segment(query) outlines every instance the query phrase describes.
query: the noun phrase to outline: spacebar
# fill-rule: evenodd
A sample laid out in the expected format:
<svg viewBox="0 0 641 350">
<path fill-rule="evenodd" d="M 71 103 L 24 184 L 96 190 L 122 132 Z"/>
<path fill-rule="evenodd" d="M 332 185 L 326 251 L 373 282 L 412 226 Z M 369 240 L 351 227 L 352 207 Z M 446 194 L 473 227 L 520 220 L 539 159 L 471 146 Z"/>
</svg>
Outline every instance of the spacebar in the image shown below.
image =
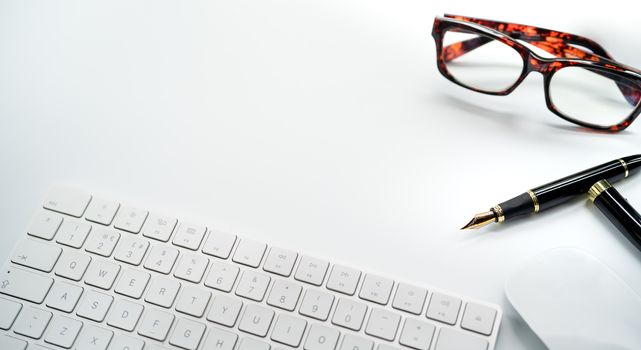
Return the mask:
<svg viewBox="0 0 641 350">
<path fill-rule="evenodd" d="M 11 267 L 4 270 L 0 273 L 0 293 L 40 304 L 43 302 L 53 282 L 52 278 L 47 277 L 34 273 L 20 269 Z"/>
</svg>

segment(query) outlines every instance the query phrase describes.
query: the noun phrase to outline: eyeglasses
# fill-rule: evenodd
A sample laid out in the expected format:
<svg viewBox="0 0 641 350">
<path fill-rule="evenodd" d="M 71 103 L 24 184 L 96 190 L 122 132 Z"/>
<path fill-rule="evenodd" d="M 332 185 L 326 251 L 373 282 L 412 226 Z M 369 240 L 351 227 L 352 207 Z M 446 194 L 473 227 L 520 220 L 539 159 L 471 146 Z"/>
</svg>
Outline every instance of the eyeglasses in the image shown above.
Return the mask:
<svg viewBox="0 0 641 350">
<path fill-rule="evenodd" d="M 477 92 L 494 95 L 508 95 L 533 71 L 543 74 L 546 103 L 551 111 L 567 121 L 589 128 L 617 132 L 627 128 L 641 112 L 641 71 L 615 62 L 609 53 L 598 44 L 590 39 L 576 35 L 524 25 L 450 15 L 435 18 L 432 35 L 436 43 L 438 68 L 442 75 L 459 85 Z M 544 51 L 554 57 L 543 57 L 522 42 Z"/>
</svg>

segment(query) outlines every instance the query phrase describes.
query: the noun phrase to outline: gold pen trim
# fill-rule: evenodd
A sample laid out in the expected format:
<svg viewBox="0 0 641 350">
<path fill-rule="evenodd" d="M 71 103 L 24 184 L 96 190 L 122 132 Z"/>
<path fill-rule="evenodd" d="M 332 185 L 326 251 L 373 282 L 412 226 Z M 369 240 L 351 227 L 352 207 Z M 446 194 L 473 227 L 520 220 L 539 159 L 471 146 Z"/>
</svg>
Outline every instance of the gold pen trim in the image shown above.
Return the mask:
<svg viewBox="0 0 641 350">
<path fill-rule="evenodd" d="M 625 172 L 624 171 L 624 176 L 626 179 L 629 175 L 629 170 L 627 164 L 624 160 L 620 159 L 618 159 L 620 163 L 621 163 L 624 168 Z"/>
<path fill-rule="evenodd" d="M 495 213 L 496 213 L 497 217 L 497 222 L 500 223 L 504 222 L 505 221 L 505 217 L 502 208 L 501 209 L 500 205 L 496 205 L 492 208 Z"/>
<path fill-rule="evenodd" d="M 610 183 L 606 180 L 600 180 L 600 181 L 596 183 L 592 186 L 591 187 L 588 192 L 588 196 L 591 202 L 594 202 L 599 195 L 604 191 L 607 189 L 612 187 Z"/>
<path fill-rule="evenodd" d="M 536 196 L 532 190 L 528 190 L 527 192 L 529 195 L 533 203 L 534 207 L 534 213 L 538 213 L 540 210 L 540 208 L 538 200 Z"/>
</svg>

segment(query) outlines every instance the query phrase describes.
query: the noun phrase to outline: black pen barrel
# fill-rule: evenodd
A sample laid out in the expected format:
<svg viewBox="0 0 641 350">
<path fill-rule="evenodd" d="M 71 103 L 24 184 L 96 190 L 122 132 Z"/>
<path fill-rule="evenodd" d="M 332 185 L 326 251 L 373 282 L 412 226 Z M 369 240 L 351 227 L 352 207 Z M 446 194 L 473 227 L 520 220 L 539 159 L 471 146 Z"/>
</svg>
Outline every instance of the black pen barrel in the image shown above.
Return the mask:
<svg viewBox="0 0 641 350">
<path fill-rule="evenodd" d="M 540 210 L 544 210 L 561 204 L 571 199 L 577 195 L 587 193 L 591 186 L 600 180 L 605 179 L 612 183 L 616 182 L 626 177 L 626 170 L 627 166 L 623 160 L 614 160 L 574 174 L 538 187 L 532 190 L 539 202 Z"/>
<path fill-rule="evenodd" d="M 600 181 L 590 189 L 590 197 L 599 209 L 608 219 L 635 247 L 641 251 L 641 216 L 615 188 L 610 186 L 607 181 Z"/>
<path fill-rule="evenodd" d="M 641 170 L 641 155 L 633 155 L 605 163 L 568 176 L 535 188 L 500 204 L 492 208 L 499 222 L 506 221 L 519 217 L 548 209 L 568 201 L 578 195 L 587 193 L 591 186 L 600 180 L 605 179 L 612 183 L 616 182 L 631 175 Z"/>
</svg>

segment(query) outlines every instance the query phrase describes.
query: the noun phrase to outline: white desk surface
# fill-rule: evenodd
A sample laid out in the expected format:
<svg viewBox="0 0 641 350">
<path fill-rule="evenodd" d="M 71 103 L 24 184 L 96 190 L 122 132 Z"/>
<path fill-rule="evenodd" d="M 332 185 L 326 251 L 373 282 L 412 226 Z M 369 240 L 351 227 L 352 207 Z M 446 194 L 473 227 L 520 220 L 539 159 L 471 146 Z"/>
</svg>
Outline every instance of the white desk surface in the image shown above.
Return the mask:
<svg viewBox="0 0 641 350">
<path fill-rule="evenodd" d="M 112 198 L 287 247 L 427 285 L 433 285 L 504 305 L 505 313 L 497 350 L 539 349 L 543 346 L 510 306 L 503 294 L 504 279 L 522 262 L 552 247 L 576 246 L 597 256 L 625 278 L 635 291 L 641 294 L 641 256 L 586 200 L 579 200 L 530 220 L 470 233 L 457 230 L 476 212 L 540 184 L 596 164 L 641 151 L 641 120 L 619 135 L 584 133 L 552 114 L 545 108 L 541 75 L 534 74 L 509 97 L 484 96 L 459 88 L 440 76 L 436 69 L 434 44 L 430 34 L 433 17 L 444 11 L 542 26 L 582 34 L 601 43 L 623 62 L 641 68 L 641 46 L 636 44 L 640 27 L 634 13 L 612 8 L 590 8 L 557 1 L 553 13 L 545 4 L 466 2 L 341 0 L 307 1 L 67 1 L 0 1 L 0 237 L 0 256 L 6 256 L 52 183 L 70 184 Z M 621 183 L 620 190 L 641 207 L 641 178 Z"/>
</svg>

